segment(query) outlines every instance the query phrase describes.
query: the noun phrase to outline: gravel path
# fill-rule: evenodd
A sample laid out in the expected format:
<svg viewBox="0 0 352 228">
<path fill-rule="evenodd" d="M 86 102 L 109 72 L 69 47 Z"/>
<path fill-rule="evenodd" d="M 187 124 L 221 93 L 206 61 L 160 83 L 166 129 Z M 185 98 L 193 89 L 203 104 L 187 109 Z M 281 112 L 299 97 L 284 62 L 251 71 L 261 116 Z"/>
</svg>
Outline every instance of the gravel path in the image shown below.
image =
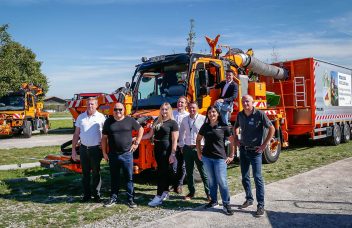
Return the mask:
<svg viewBox="0 0 352 228">
<path fill-rule="evenodd" d="M 243 210 L 237 208 L 244 200 L 244 194 L 241 193 L 231 197 L 231 203 L 235 212 L 234 216 L 228 216 L 222 213 L 222 207 L 220 206 L 210 210 L 204 210 L 203 206 L 190 210 L 183 208 L 179 210 L 172 210 L 160 208 L 149 208 L 145 211 L 145 207 L 138 208 L 128 213 L 117 214 L 104 220 L 91 224 L 83 226 L 86 227 L 142 227 L 146 228 L 157 227 L 193 227 L 197 227 L 201 228 L 210 227 L 352 227 L 352 180 L 351 176 L 352 170 L 352 157 L 326 166 L 276 182 L 266 185 L 266 213 L 264 217 L 258 218 L 254 217 L 256 206 Z"/>
<path fill-rule="evenodd" d="M 30 138 L 15 138 L 17 137 L 9 138 L 1 138 L 0 141 L 0 149 L 24 148 L 29 148 L 39 146 L 51 146 L 60 145 L 72 139 L 72 134 L 66 134 L 52 135 L 48 134 L 50 135 L 37 135 L 33 136 Z"/>
</svg>

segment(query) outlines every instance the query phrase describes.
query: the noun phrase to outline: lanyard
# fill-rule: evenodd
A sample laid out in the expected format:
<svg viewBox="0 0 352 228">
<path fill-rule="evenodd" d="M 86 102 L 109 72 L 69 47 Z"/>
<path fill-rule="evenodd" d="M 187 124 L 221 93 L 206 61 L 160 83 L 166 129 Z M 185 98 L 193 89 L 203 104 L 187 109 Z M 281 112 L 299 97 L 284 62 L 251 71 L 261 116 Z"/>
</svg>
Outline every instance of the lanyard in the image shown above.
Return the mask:
<svg viewBox="0 0 352 228">
<path fill-rule="evenodd" d="M 191 133 L 192 131 L 192 129 L 195 124 L 195 123 L 197 119 L 198 115 L 197 113 L 195 120 L 194 120 L 192 125 L 191 126 L 190 119 L 191 119 L 189 115 L 188 118 L 188 123 L 190 131 Z"/>
</svg>

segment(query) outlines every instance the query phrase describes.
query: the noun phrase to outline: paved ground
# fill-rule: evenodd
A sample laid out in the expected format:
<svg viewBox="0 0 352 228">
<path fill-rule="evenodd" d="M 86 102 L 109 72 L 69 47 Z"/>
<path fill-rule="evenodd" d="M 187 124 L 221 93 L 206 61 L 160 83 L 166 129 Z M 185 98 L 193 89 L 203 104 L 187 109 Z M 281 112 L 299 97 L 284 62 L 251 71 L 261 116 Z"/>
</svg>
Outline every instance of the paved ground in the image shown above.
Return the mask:
<svg viewBox="0 0 352 228">
<path fill-rule="evenodd" d="M 264 217 L 259 218 L 253 217 L 256 207 L 252 207 L 246 210 L 239 210 L 238 207 L 244 200 L 244 194 L 235 195 L 231 199 L 231 203 L 236 213 L 232 216 L 227 216 L 221 212 L 222 207 L 220 207 L 207 211 L 202 208 L 198 208 L 194 210 L 182 212 L 150 223 L 145 224 L 139 227 L 198 227 L 204 228 L 209 227 L 314 227 L 352 227 L 352 157 L 293 177 L 270 184 L 266 186 L 266 213 Z"/>
<path fill-rule="evenodd" d="M 29 148 L 37 146 L 49 146 L 60 145 L 72 139 L 72 134 L 64 134 L 52 135 L 48 134 L 50 135 L 37 135 L 33 136 L 30 138 L 20 138 L 16 137 L 10 138 L 4 138 L 0 139 L 0 149 L 22 148 Z"/>
</svg>

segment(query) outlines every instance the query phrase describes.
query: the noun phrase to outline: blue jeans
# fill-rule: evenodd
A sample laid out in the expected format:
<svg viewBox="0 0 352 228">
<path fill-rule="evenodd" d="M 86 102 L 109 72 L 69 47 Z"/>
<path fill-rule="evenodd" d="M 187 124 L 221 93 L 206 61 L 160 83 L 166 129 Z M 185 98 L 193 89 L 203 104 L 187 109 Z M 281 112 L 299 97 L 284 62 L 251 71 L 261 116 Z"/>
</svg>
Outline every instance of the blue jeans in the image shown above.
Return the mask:
<svg viewBox="0 0 352 228">
<path fill-rule="evenodd" d="M 217 159 L 211 158 L 204 156 L 202 156 L 202 160 L 204 165 L 205 171 L 207 175 L 209 188 L 210 192 L 210 195 L 212 202 L 217 202 L 217 195 L 218 185 L 219 187 L 220 193 L 222 200 L 223 204 L 226 205 L 230 203 L 230 198 L 228 186 L 227 181 L 227 165 L 224 159 Z"/>
<path fill-rule="evenodd" d="M 127 182 L 127 190 L 128 200 L 132 202 L 134 195 L 133 174 L 133 153 L 131 152 L 124 152 L 123 154 L 119 154 L 112 152 L 108 153 L 109 159 L 110 172 L 111 180 L 111 194 L 112 196 L 114 194 L 118 196 L 119 191 L 120 187 L 120 170 L 122 167 L 124 177 L 126 182 Z"/>
<path fill-rule="evenodd" d="M 218 103 L 217 101 L 216 106 L 220 112 L 220 113 L 222 120 L 225 124 L 229 124 L 229 115 L 231 112 L 233 108 L 233 103 L 219 102 Z"/>
<path fill-rule="evenodd" d="M 258 206 L 263 207 L 264 207 L 264 181 L 261 173 L 262 165 L 262 153 L 258 153 L 252 150 L 245 150 L 244 148 L 240 147 L 240 161 L 242 177 L 242 184 L 244 188 L 246 195 L 246 200 L 253 202 L 253 197 L 251 189 L 250 175 L 250 171 L 249 170 L 251 164 L 252 166 L 252 170 L 256 188 L 256 196 L 258 204 Z"/>
</svg>

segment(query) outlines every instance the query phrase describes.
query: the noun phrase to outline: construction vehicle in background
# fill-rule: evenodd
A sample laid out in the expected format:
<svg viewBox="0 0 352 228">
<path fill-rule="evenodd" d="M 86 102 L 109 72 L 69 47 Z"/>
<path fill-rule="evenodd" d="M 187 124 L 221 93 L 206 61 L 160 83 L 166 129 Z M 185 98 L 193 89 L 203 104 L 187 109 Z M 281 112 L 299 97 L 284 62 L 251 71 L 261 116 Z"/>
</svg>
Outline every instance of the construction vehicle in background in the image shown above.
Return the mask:
<svg viewBox="0 0 352 228">
<path fill-rule="evenodd" d="M 10 92 L 6 95 L 0 98 L 0 135 L 19 135 L 23 133 L 23 137 L 28 138 L 32 137 L 32 132 L 37 130 L 42 133 L 47 134 L 49 129 L 49 113 L 42 111 L 43 107 L 43 102 L 38 99 L 43 94 L 42 87 L 26 83 L 24 83 L 19 91 L 14 92 Z"/>
<path fill-rule="evenodd" d="M 333 145 L 350 140 L 352 119 L 351 78 L 352 70 L 312 58 L 308 58 L 269 65 L 255 58 L 251 49 L 245 53 L 239 49 L 233 49 L 224 45 L 217 45 L 219 36 L 214 39 L 206 38 L 211 50 L 211 54 L 192 54 L 189 47 L 187 53 L 168 55 L 163 55 L 150 58 L 142 58 L 142 62 L 137 65 L 131 84 L 127 83 L 123 90 L 109 95 L 98 96 L 98 110 L 106 115 L 112 115 L 115 102 L 124 102 L 126 109 L 126 114 L 132 116 L 144 127 L 145 133 L 148 132 L 153 121 L 157 117 L 162 103 L 169 102 L 175 109 L 177 101 L 180 96 L 185 96 L 191 101 L 197 101 L 199 108 L 199 113 L 206 114 L 207 108 L 215 102 L 220 95 L 220 89 L 216 89 L 215 85 L 225 79 L 225 73 L 228 68 L 239 72 L 238 76 L 234 79 L 239 86 L 239 96 L 235 99 L 230 122 L 236 121 L 237 113 L 242 110 L 241 97 L 249 93 L 254 99 L 254 107 L 264 111 L 275 127 L 275 133 L 269 144 L 263 153 L 263 162 L 272 163 L 278 160 L 282 148 L 289 146 L 289 137 L 304 136 L 313 140 L 326 138 Z M 153 151 L 153 143 L 149 140 L 142 140 L 138 149 L 134 153 L 134 173 L 139 173 L 144 170 L 156 167 Z M 73 164 L 70 158 L 70 150 L 66 150 L 67 154 L 41 160 L 42 165 L 48 167 L 60 166 L 70 170 L 80 171 L 79 163 Z M 69 101 L 69 111 L 77 118 L 78 108 L 86 108 L 87 100 Z M 228 49 L 224 56 L 220 47 Z"/>
</svg>

